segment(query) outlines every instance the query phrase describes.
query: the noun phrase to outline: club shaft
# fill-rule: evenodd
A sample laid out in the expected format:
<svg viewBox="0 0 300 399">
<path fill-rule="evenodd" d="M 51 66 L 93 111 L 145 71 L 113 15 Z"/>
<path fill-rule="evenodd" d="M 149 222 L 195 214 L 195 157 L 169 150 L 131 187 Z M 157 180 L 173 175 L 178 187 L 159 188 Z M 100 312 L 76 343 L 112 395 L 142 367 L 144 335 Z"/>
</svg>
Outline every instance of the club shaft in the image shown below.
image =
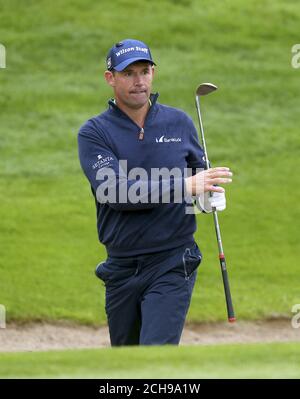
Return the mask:
<svg viewBox="0 0 300 399">
<path fill-rule="evenodd" d="M 232 301 L 227 270 L 225 257 L 223 247 L 220 228 L 219 224 L 217 211 L 216 208 L 213 208 L 213 215 L 216 235 L 217 239 L 219 255 L 219 259 L 221 268 L 223 284 L 224 288 L 226 303 L 228 318 L 229 322 L 235 321 L 235 316 Z M 210 167 L 207 151 L 202 120 L 201 116 L 199 96 L 196 94 L 196 106 L 199 123 L 200 126 L 201 138 L 205 159 L 206 169 L 209 169 Z"/>
<path fill-rule="evenodd" d="M 217 211 L 214 207 L 213 209 L 213 215 L 216 234 L 218 245 L 219 253 L 219 257 L 222 275 L 224 289 L 227 309 L 228 319 L 229 321 L 233 321 L 235 320 L 235 316 L 232 301 L 230 288 L 228 274 L 226 264 L 226 259 L 224 253 L 221 236 L 220 228 L 218 220 L 218 216 Z"/>
<path fill-rule="evenodd" d="M 205 157 L 206 169 L 209 169 L 209 161 L 207 153 L 206 143 L 205 141 L 203 125 L 201 116 L 200 107 L 199 96 L 196 96 L 196 106 L 198 118 L 199 124 L 200 125 L 201 139 Z"/>
</svg>

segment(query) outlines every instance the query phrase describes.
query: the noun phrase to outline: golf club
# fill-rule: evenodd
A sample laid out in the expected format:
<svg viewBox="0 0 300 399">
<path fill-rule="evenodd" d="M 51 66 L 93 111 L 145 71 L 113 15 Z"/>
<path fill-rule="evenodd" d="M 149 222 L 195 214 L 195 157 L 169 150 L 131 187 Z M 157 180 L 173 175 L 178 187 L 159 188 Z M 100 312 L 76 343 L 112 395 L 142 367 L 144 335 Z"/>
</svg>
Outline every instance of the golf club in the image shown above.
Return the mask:
<svg viewBox="0 0 300 399">
<path fill-rule="evenodd" d="M 225 257 L 221 237 L 220 227 L 219 225 L 217 211 L 215 207 L 213 207 L 212 210 L 219 252 L 219 257 L 222 274 L 224 288 L 227 308 L 228 320 L 229 322 L 233 322 L 236 320 L 235 316 L 232 302 L 230 289 Z M 203 126 L 200 109 L 200 97 L 208 94 L 218 89 L 213 83 L 203 83 L 198 86 L 196 93 L 196 105 L 197 111 L 201 134 L 201 138 L 205 157 L 206 170 L 210 168 L 210 164 L 208 158 Z M 210 196 L 212 195 L 210 192 Z"/>
</svg>

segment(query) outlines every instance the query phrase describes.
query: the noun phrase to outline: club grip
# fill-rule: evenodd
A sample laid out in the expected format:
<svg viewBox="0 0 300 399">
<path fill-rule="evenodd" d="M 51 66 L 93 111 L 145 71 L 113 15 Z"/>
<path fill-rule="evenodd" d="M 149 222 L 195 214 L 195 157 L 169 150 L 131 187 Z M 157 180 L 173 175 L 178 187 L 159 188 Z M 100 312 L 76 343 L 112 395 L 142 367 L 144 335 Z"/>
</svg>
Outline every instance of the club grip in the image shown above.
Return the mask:
<svg viewBox="0 0 300 399">
<path fill-rule="evenodd" d="M 220 253 L 219 257 L 222 274 L 226 302 L 228 318 L 228 322 L 232 322 L 236 321 L 232 302 L 230 289 L 228 275 L 226 266 L 226 262 L 225 255 Z"/>
</svg>

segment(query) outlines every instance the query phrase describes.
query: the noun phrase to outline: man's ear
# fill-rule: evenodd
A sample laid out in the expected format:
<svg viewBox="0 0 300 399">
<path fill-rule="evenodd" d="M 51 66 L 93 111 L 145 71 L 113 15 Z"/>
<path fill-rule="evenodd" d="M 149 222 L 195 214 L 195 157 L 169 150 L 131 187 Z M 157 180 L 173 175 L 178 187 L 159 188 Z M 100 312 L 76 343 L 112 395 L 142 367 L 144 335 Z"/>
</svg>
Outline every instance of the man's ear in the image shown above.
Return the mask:
<svg viewBox="0 0 300 399">
<path fill-rule="evenodd" d="M 109 85 L 112 87 L 116 86 L 115 85 L 115 81 L 114 74 L 110 71 L 107 70 L 104 72 L 104 76 L 107 83 Z"/>
<path fill-rule="evenodd" d="M 154 65 L 151 66 L 152 72 L 152 76 L 154 76 L 155 72 L 155 70 Z"/>
</svg>

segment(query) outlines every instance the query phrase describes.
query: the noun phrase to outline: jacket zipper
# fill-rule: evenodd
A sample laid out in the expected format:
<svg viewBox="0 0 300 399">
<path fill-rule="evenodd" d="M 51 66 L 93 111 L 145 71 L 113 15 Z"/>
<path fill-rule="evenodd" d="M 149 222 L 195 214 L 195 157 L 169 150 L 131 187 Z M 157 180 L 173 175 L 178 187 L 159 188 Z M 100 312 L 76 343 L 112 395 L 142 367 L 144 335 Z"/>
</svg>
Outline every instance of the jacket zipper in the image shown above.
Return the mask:
<svg viewBox="0 0 300 399">
<path fill-rule="evenodd" d="M 138 140 L 141 141 L 144 139 L 144 135 L 145 133 L 144 128 L 139 127 L 140 129 L 138 135 Z M 119 110 L 123 115 L 124 115 L 132 122 L 137 126 L 137 124 L 125 113 L 119 108 L 118 107 L 115 101 L 116 100 L 113 100 L 114 104 Z M 145 124 L 148 118 L 149 114 L 152 104 L 151 100 L 149 99 L 150 108 L 146 116 L 145 122 Z"/>
<path fill-rule="evenodd" d="M 139 134 L 138 138 L 139 140 L 143 140 L 144 138 L 144 130 L 142 127 L 140 131 L 139 130 Z"/>
<path fill-rule="evenodd" d="M 139 140 L 143 140 L 144 138 L 144 128 L 141 127 L 140 131 L 139 132 L 139 137 L 138 135 Z M 151 109 L 152 103 L 151 101 L 149 97 L 149 104 Z M 147 112 L 146 119 L 147 119 L 150 109 L 149 108 L 148 114 Z M 145 121 L 146 123 L 146 120 Z"/>
</svg>

